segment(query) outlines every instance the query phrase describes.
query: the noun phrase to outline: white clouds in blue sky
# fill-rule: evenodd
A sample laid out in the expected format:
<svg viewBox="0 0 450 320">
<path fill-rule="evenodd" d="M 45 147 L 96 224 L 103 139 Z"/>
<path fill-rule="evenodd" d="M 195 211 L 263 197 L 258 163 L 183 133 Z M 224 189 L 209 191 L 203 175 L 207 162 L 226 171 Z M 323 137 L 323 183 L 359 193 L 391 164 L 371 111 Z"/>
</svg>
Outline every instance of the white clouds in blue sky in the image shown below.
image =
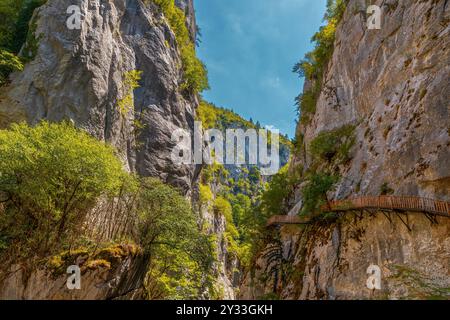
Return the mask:
<svg viewBox="0 0 450 320">
<path fill-rule="evenodd" d="M 218 105 L 232 109 L 247 118 L 258 120 L 263 124 L 273 126 L 292 137 L 295 131 L 296 114 L 293 99 L 300 93 L 302 84 L 300 80 L 292 71 L 292 67 L 312 46 L 309 40 L 322 23 L 326 0 L 194 0 L 197 13 L 197 19 L 202 35 L 202 43 L 198 51 L 200 58 L 207 64 L 212 89 L 203 94 L 206 99 Z"/>
</svg>

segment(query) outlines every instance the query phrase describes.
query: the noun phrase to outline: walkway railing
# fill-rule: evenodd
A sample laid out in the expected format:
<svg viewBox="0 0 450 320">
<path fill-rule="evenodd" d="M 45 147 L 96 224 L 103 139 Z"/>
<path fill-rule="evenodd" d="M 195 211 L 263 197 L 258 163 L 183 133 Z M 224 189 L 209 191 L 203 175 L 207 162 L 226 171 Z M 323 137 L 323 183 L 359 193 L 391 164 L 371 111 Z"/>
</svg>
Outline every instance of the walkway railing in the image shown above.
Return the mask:
<svg viewBox="0 0 450 320">
<path fill-rule="evenodd" d="M 293 216 L 283 215 L 276 215 L 278 216 L 274 216 L 270 217 L 267 223 L 267 226 L 276 225 L 301 224 L 306 224 L 310 222 L 310 219 L 306 217 Z"/>
<path fill-rule="evenodd" d="M 374 209 L 408 211 L 419 212 L 446 217 L 450 217 L 450 202 L 412 196 L 365 196 L 344 200 L 331 201 L 328 205 L 323 206 L 321 210 L 328 212 L 342 212 L 360 209 Z M 282 216 L 273 216 L 267 221 L 267 226 L 290 224 L 305 224 L 310 221 L 304 217 L 280 215 Z"/>
</svg>

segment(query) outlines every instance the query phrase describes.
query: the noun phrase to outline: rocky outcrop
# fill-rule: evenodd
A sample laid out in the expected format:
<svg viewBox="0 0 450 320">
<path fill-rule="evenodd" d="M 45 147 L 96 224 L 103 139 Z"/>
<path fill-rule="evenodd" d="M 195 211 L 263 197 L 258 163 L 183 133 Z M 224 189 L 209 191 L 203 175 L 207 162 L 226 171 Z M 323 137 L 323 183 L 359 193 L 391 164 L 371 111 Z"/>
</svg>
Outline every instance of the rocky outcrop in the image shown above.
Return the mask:
<svg viewBox="0 0 450 320">
<path fill-rule="evenodd" d="M 57 271 L 44 265 L 37 268 L 21 265 L 12 265 L 7 273 L 1 273 L 0 299 L 7 300 L 16 300 L 20 299 L 31 300 L 95 300 L 128 299 L 140 299 L 144 298 L 143 284 L 148 266 L 148 257 L 138 253 L 120 249 L 119 254 L 106 260 L 93 260 L 85 253 L 74 255 L 72 263 L 80 267 L 80 288 L 69 287 L 72 273 L 66 273 L 66 266 L 62 267 Z"/>
<path fill-rule="evenodd" d="M 193 131 L 195 109 L 198 104 L 197 96 L 182 91 L 180 87 L 183 80 L 182 64 L 175 36 L 164 16 L 152 1 L 130 0 L 50 0 L 36 10 L 31 23 L 35 28 L 36 54 L 22 72 L 11 75 L 11 82 L 8 86 L 0 88 L 0 127 L 6 127 L 12 123 L 24 121 L 34 125 L 42 120 L 55 121 L 70 121 L 99 139 L 115 146 L 127 169 L 143 176 L 155 176 L 170 184 L 179 187 L 189 196 L 196 177 L 194 166 L 176 166 L 171 159 L 172 146 L 171 135 L 178 128 Z M 84 270 L 82 290 L 67 290 L 66 285 L 67 275 L 56 276 L 48 270 L 39 266 L 27 267 L 13 264 L 9 271 L 1 274 L 0 297 L 6 299 L 97 299 L 138 298 L 142 297 L 140 290 L 147 271 L 147 260 L 140 256 L 128 255 L 107 269 L 102 267 Z M 192 0 L 178 0 L 176 4 L 185 11 L 192 40 L 196 39 L 195 13 Z M 79 29 L 68 28 L 66 22 L 73 13 L 66 13 L 71 5 L 78 5 L 81 11 L 81 25 Z M 118 221 L 105 220 L 103 216 L 110 215 L 110 210 L 98 213 L 95 221 L 101 221 L 102 225 L 87 225 L 88 229 L 97 231 L 110 224 L 117 225 Z M 135 70 L 142 72 L 138 88 L 132 92 L 126 83 L 126 75 Z M 130 94 L 132 102 L 128 110 L 121 110 L 118 103 Z M 109 241 L 114 235 L 108 233 L 102 240 Z M 4 265 L 2 271 L 9 269 Z"/>
<path fill-rule="evenodd" d="M 339 128 L 347 124 L 356 124 L 357 142 L 352 151 L 352 161 L 340 170 L 340 174 L 345 177 L 338 185 L 335 197 L 341 199 L 351 195 L 379 195 L 381 186 L 385 183 L 399 195 L 415 195 L 446 200 L 450 200 L 450 98 L 449 81 L 450 67 L 447 62 L 450 58 L 449 40 L 450 4 L 446 1 L 409 1 L 405 0 L 373 1 L 382 8 L 382 24 L 380 30 L 369 30 L 366 26 L 365 1 L 351 0 L 348 4 L 344 17 L 337 30 L 334 53 L 328 67 L 314 116 L 310 124 L 297 128 L 304 136 L 306 151 L 296 160 L 302 162 L 306 171 L 311 162 L 308 145 L 321 132 Z"/>
<path fill-rule="evenodd" d="M 172 149 L 171 134 L 177 128 L 192 130 L 197 100 L 196 96 L 183 95 L 180 89 L 182 78 L 181 60 L 174 35 L 158 8 L 150 1 L 119 0 L 103 1 L 99 0 L 57 1 L 50 0 L 36 11 L 33 20 L 36 25 L 35 37 L 38 41 L 38 48 L 35 58 L 25 66 L 25 70 L 12 76 L 12 83 L 0 91 L 0 125 L 4 127 L 12 122 L 25 121 L 34 124 L 43 119 L 54 121 L 70 120 L 97 138 L 116 146 L 128 169 L 145 176 L 159 176 L 165 181 L 182 188 L 186 193 L 190 190 L 194 175 L 194 168 L 190 166 L 175 166 L 169 157 Z M 125 74 L 133 70 L 142 71 L 140 86 L 132 95 L 134 104 L 126 114 L 119 110 L 118 102 L 126 96 L 129 90 L 124 83 Z M 81 28 L 71 30 L 65 24 L 70 15 L 66 13 L 70 5 L 79 5 L 82 14 Z M 186 10 L 192 38 L 195 39 L 195 20 L 192 0 L 177 1 Z"/>
<path fill-rule="evenodd" d="M 238 260 L 233 255 L 229 253 L 227 240 L 225 235 L 226 229 L 226 220 L 224 216 L 215 214 L 212 208 L 212 204 L 205 204 L 199 209 L 201 218 L 201 224 L 206 233 L 214 237 L 215 238 L 216 256 L 216 260 L 213 266 L 216 281 L 215 288 L 217 296 L 216 298 L 228 300 L 235 300 L 238 281 L 240 272 L 238 268 Z"/>
<path fill-rule="evenodd" d="M 385 188 L 397 195 L 427 197 L 450 201 L 450 147 L 449 62 L 450 2 L 443 0 L 417 1 L 397 0 L 372 2 L 382 8 L 381 30 L 369 30 L 366 26 L 366 1 L 349 0 L 344 16 L 337 29 L 334 52 L 327 68 L 314 115 L 308 124 L 298 124 L 297 133 L 304 138 L 301 150 L 294 156 L 290 169 L 291 173 L 309 170 L 313 161 L 310 151 L 310 143 L 319 133 L 351 125 L 355 126 L 356 143 L 350 151 L 350 160 L 338 166 L 335 173 L 341 177 L 334 191 L 328 193 L 329 199 L 344 199 L 352 196 L 365 195 L 378 196 Z M 293 227 L 282 227 L 279 242 L 269 244 L 265 251 L 261 252 L 253 270 L 246 276 L 241 289 L 241 298 L 253 299 L 271 294 L 284 299 L 346 299 L 449 298 L 450 218 L 439 218 L 433 222 L 422 213 L 401 215 L 363 212 L 357 215 L 350 213 L 334 222 L 316 222 L 304 229 Z M 379 266 L 382 272 L 382 289 L 373 291 L 366 288 L 367 268 L 372 264 Z M 302 207 L 302 189 L 305 185 L 300 183 L 289 200 L 291 215 L 296 215 Z M 268 264 L 267 253 L 277 247 L 279 257 Z M 275 277 L 267 274 L 267 270 L 274 270 Z M 306 81 L 305 90 L 312 84 Z"/>
<path fill-rule="evenodd" d="M 379 212 L 371 214 L 349 214 L 332 223 L 311 225 L 302 229 L 298 227 L 283 227 L 281 231 L 281 252 L 278 281 L 274 284 L 274 278 L 267 278 L 267 273 L 274 265 L 268 266 L 264 255 L 260 256 L 256 264 L 253 277 L 248 276 L 241 290 L 241 299 L 257 299 L 275 291 L 279 299 L 334 299 L 450 299 L 450 218 L 438 218 L 438 224 L 432 224 L 423 214 L 409 213 L 406 226 L 401 219 L 406 220 L 406 216 L 391 214 L 386 216 Z M 367 288 L 368 269 L 371 265 L 378 266 L 381 271 L 381 290 L 374 290 Z"/>
</svg>

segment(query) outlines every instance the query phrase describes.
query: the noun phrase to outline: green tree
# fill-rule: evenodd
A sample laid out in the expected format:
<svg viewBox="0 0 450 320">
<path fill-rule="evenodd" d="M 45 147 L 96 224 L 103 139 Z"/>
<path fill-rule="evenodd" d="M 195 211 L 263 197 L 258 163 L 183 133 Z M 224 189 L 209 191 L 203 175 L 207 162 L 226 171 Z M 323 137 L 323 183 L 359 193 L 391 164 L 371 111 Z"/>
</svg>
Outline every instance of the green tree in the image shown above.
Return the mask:
<svg viewBox="0 0 450 320">
<path fill-rule="evenodd" d="M 15 71 L 22 71 L 24 66 L 23 65 L 22 61 L 16 56 L 9 52 L 2 49 L 0 49 L 0 86 L 5 85 L 3 84 L 7 83 L 7 79 L 10 74 Z"/>
<path fill-rule="evenodd" d="M 296 103 L 298 107 L 298 112 L 300 116 L 300 122 L 307 125 L 315 112 L 317 100 L 321 91 L 323 75 L 326 70 L 329 61 L 333 54 L 336 29 L 344 14 L 346 7 L 346 0 L 327 0 L 327 11 L 324 17 L 326 24 L 320 27 L 319 31 L 315 33 L 311 40 L 314 44 L 314 49 L 310 52 L 306 54 L 304 58 L 293 67 L 293 72 L 298 73 L 300 77 L 304 77 L 311 81 L 312 87 L 308 90 L 299 95 L 296 99 Z"/>
<path fill-rule="evenodd" d="M 22 8 L 23 8 L 25 1 L 23 0 L 0 0 L 0 48 L 14 52 L 19 52 L 15 49 L 14 45 L 16 34 L 16 25 Z"/>
<path fill-rule="evenodd" d="M 138 216 L 138 232 L 141 246 L 150 258 L 150 264 L 146 282 L 146 291 L 149 299 L 191 299 L 198 298 L 204 289 L 211 287 L 211 266 L 213 262 L 213 249 L 210 239 L 199 231 L 196 217 L 192 210 L 188 201 L 175 189 L 154 178 L 141 179 L 137 208 Z"/>
<path fill-rule="evenodd" d="M 284 166 L 276 175 L 275 174 L 270 182 L 269 181 L 268 187 L 262 196 L 261 207 L 264 218 L 259 222 L 265 224 L 265 220 L 269 217 L 273 215 L 282 214 L 284 199 L 289 195 L 291 182 L 290 184 L 289 179 L 288 166 Z"/>
<path fill-rule="evenodd" d="M 316 160 L 325 160 L 329 162 L 336 160 L 340 163 L 346 162 L 350 157 L 350 149 L 354 144 L 356 139 L 354 134 L 355 126 L 353 125 L 345 125 L 334 130 L 321 132 L 311 141 L 310 148 L 311 153 Z"/>
<path fill-rule="evenodd" d="M 55 124 L 42 122 L 33 128 L 25 124 L 13 124 L 9 130 L 0 130 L 0 201 L 4 203 L 5 213 L 1 215 L 0 228 L 2 237 L 10 241 L 25 241 L 24 249 L 33 254 L 46 254 L 51 249 L 59 248 L 70 235 L 78 232 L 85 215 L 101 195 L 112 195 L 117 193 L 126 177 L 121 162 L 117 159 L 113 148 L 93 138 L 83 131 L 78 129 L 67 123 Z"/>
<path fill-rule="evenodd" d="M 35 37 L 35 24 L 30 23 L 34 10 L 45 3 L 47 0 L 0 0 L 0 86 L 4 85 L 7 81 L 9 74 L 15 71 L 21 71 L 23 68 L 23 63 L 35 54 L 37 49 L 37 41 Z M 27 45 L 24 50 L 24 54 L 20 57 L 17 56 L 23 46 L 27 41 Z"/>
<path fill-rule="evenodd" d="M 324 173 L 313 173 L 308 179 L 307 185 L 302 189 L 303 207 L 301 213 L 303 215 L 309 215 L 311 216 L 321 212 L 321 207 L 328 202 L 327 196 L 327 192 L 331 191 L 338 180 L 338 177 L 334 176 Z"/>
</svg>

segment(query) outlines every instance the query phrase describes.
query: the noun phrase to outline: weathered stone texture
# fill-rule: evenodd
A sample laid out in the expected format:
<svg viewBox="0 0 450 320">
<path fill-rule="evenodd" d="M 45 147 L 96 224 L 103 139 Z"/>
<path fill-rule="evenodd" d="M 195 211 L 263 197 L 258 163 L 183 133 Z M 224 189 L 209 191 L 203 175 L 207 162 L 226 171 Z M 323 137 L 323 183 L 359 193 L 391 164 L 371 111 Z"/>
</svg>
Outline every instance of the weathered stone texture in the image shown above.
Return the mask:
<svg viewBox="0 0 450 320">
<path fill-rule="evenodd" d="M 190 166 L 175 166 L 169 157 L 172 149 L 171 135 L 176 128 L 192 130 L 195 110 L 198 103 L 196 96 L 183 96 L 180 90 L 182 79 L 181 62 L 174 35 L 156 6 L 148 2 L 124 0 L 66 1 L 50 1 L 35 12 L 37 26 L 36 35 L 39 40 L 39 48 L 35 59 L 26 66 L 24 71 L 14 75 L 11 85 L 0 90 L 0 125 L 4 127 L 12 122 L 25 121 L 34 124 L 43 119 L 53 121 L 70 120 L 99 139 L 109 142 L 115 146 L 129 169 L 145 176 L 158 176 L 188 192 L 192 184 L 194 167 Z M 117 102 L 127 94 L 123 80 L 126 73 L 132 70 L 143 71 L 140 86 L 134 93 L 134 108 L 126 115 L 121 114 Z M 70 5 L 79 5 L 82 13 L 81 30 L 71 30 L 65 25 L 69 15 L 65 12 Z M 192 0 L 180 2 L 186 10 L 193 39 L 195 37 L 195 23 Z"/>
</svg>

